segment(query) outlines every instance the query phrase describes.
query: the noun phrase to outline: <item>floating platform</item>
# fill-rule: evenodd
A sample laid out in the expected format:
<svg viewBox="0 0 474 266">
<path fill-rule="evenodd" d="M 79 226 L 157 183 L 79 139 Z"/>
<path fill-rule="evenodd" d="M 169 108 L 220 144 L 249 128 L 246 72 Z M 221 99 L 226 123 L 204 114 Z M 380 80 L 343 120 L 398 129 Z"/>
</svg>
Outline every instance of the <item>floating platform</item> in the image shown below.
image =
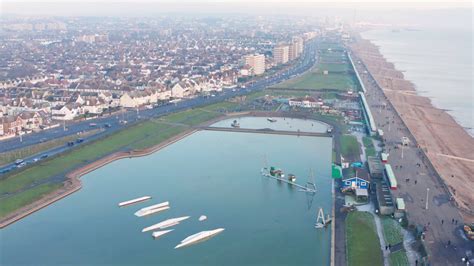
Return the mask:
<svg viewBox="0 0 474 266">
<path fill-rule="evenodd" d="M 262 176 L 263 176 L 287 183 L 287 184 L 300 188 L 299 192 L 300 191 L 303 192 L 312 193 L 316 193 L 316 188 L 314 184 L 315 183 L 308 182 L 306 186 L 303 186 L 301 185 L 286 179 L 284 177 L 280 177 L 276 175 L 275 176 L 270 174 L 267 168 L 262 168 L 261 171 Z"/>
<path fill-rule="evenodd" d="M 155 213 L 169 209 L 169 202 L 167 201 L 165 202 L 164 202 L 146 207 L 141 209 L 136 212 L 135 211 L 135 216 L 141 217 L 147 215 Z"/>
<path fill-rule="evenodd" d="M 182 221 L 187 219 L 191 217 L 189 216 L 184 216 L 182 217 L 174 218 L 166 220 L 148 227 L 142 229 L 142 233 L 143 232 L 151 231 L 157 229 L 162 229 L 170 227 L 178 224 Z"/>
<path fill-rule="evenodd" d="M 211 238 L 224 231 L 226 229 L 222 228 L 218 228 L 213 230 L 203 231 L 200 232 L 187 237 L 188 238 L 183 239 L 180 244 L 179 244 L 174 248 L 176 249 L 199 243 L 207 240 Z"/>
<path fill-rule="evenodd" d="M 156 239 L 174 230 L 175 229 L 169 229 L 171 230 L 156 231 L 152 233 L 152 237 L 155 239 Z"/>
<path fill-rule="evenodd" d="M 152 198 L 151 196 L 144 196 L 142 197 L 141 197 L 134 199 L 122 202 L 121 202 L 117 205 L 120 207 L 122 207 L 138 203 L 145 201 L 146 201 Z"/>
<path fill-rule="evenodd" d="M 135 214 L 137 217 L 141 217 L 149 215 L 154 214 L 170 209 L 170 207 L 168 206 L 164 206 L 166 207 L 163 207 L 141 211 L 141 210 L 135 213 Z"/>
</svg>

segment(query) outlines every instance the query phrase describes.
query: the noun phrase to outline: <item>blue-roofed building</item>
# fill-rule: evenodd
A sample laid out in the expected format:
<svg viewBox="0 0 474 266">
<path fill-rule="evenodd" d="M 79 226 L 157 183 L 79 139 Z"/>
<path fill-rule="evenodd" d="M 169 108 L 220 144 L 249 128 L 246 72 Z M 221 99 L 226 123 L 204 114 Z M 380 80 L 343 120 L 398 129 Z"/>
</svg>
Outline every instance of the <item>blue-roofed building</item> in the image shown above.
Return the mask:
<svg viewBox="0 0 474 266">
<path fill-rule="evenodd" d="M 343 191 L 345 188 L 360 189 L 368 189 L 370 182 L 366 180 L 359 177 L 353 177 L 351 178 L 345 179 L 342 181 L 343 185 Z"/>
</svg>

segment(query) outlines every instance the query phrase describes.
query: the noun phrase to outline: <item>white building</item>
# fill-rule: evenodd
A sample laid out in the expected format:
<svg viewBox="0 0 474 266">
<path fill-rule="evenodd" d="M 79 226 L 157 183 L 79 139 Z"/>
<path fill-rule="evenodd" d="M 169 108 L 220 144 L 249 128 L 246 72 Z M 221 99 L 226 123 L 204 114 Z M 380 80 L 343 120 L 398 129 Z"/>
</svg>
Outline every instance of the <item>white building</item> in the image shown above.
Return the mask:
<svg viewBox="0 0 474 266">
<path fill-rule="evenodd" d="M 289 100 L 289 105 L 292 106 L 306 108 L 317 108 L 321 106 L 321 103 L 319 102 L 315 99 L 311 97 L 306 97 L 302 98 L 294 98 Z"/>
<path fill-rule="evenodd" d="M 70 103 L 62 106 L 58 106 L 52 109 L 52 118 L 55 120 L 72 120 L 82 113 L 82 110 L 80 106 L 76 103 Z"/>
<path fill-rule="evenodd" d="M 260 75 L 264 73 L 265 71 L 265 56 L 262 54 L 256 54 L 254 55 L 248 55 L 244 57 L 245 63 L 247 65 L 251 67 L 252 73 L 254 75 Z"/>
<path fill-rule="evenodd" d="M 278 65 L 279 64 L 284 64 L 288 62 L 289 60 L 289 46 L 287 45 L 278 45 L 280 46 L 276 46 L 273 51 L 274 62 Z"/>
</svg>

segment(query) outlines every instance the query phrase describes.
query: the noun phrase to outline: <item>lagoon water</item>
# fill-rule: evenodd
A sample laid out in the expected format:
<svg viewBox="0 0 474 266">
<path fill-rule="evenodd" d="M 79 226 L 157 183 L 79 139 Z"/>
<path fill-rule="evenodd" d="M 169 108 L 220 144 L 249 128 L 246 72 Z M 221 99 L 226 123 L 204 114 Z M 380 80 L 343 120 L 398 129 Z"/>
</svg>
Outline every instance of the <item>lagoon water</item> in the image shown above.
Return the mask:
<svg viewBox="0 0 474 266">
<path fill-rule="evenodd" d="M 331 138 L 286 136 L 225 132 L 200 131 L 150 156 L 116 161 L 83 177 L 83 188 L 78 192 L 39 211 L 0 231 L 1 265 L 26 264 L 34 265 L 83 264 L 140 265 L 144 264 L 165 265 L 242 265 L 246 264 L 263 265 L 275 264 L 286 265 L 330 265 L 330 229 L 318 230 L 314 228 L 318 208 L 322 207 L 329 214 L 332 206 L 330 173 L 332 142 Z M 291 187 L 259 175 L 265 154 L 270 165 L 275 165 L 298 177 L 297 183 L 305 184 L 311 168 L 314 172 L 318 192 L 312 197 Z M 166 219 L 186 215 L 191 218 L 174 227 L 174 231 L 156 240 L 152 240 L 151 233 L 141 233 L 141 229 Z M 203 230 L 215 229 L 220 227 L 226 228 L 224 232 L 205 242 L 186 248 L 175 250 L 174 246 L 187 236 Z M 141 207 L 169 200 L 172 209 L 153 216 L 138 218 L 132 214 Z M 145 195 L 153 196 L 153 200 L 123 208 L 116 207 L 119 202 Z M 201 222 L 197 221 L 200 215 L 206 215 L 208 220 Z"/>
<path fill-rule="evenodd" d="M 448 110 L 458 123 L 466 128 L 467 132 L 474 136 L 474 114 L 473 57 L 473 27 L 463 28 L 422 27 L 418 30 L 414 31 L 407 30 L 393 31 L 389 29 L 380 29 L 363 32 L 362 37 L 371 41 L 380 47 L 381 52 L 398 70 L 403 71 L 406 78 L 414 83 L 418 92 L 422 95 L 430 98 L 436 107 Z"/>
</svg>

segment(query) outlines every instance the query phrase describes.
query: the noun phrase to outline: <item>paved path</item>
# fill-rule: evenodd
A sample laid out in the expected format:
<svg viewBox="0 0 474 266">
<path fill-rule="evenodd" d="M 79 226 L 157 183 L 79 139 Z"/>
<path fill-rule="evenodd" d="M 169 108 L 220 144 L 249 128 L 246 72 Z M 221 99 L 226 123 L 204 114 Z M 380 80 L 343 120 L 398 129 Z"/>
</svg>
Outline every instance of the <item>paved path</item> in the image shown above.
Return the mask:
<svg viewBox="0 0 474 266">
<path fill-rule="evenodd" d="M 383 233 L 383 227 L 380 220 L 380 217 L 374 213 L 374 209 L 375 209 L 373 202 L 371 201 L 370 203 L 365 205 L 359 206 L 357 206 L 358 211 L 365 211 L 373 215 L 376 227 L 376 229 L 380 243 L 380 246 L 382 251 L 384 262 L 384 266 L 390 266 L 389 261 L 390 250 L 386 250 L 385 247 L 389 245 L 385 242 L 385 241 Z"/>
<path fill-rule="evenodd" d="M 381 223 L 380 218 L 379 216 L 374 214 L 371 212 L 370 212 L 374 217 L 377 233 L 379 238 L 380 244 L 383 254 L 384 264 L 385 266 L 389 266 L 390 265 L 389 262 L 390 250 L 385 249 L 386 245 L 387 247 L 388 245 L 385 241 L 383 233 L 383 227 Z"/>
<path fill-rule="evenodd" d="M 369 73 L 365 73 L 366 68 L 361 64 L 356 64 L 361 76 L 367 90 L 366 98 L 378 127 L 384 130 L 385 149 L 390 153 L 389 161 L 398 180 L 399 186 L 397 190 L 393 192 L 393 196 L 404 198 L 408 212 L 408 219 L 411 224 L 425 226 L 427 230 L 425 244 L 429 247 L 430 260 L 433 265 L 455 265 L 466 252 L 474 249 L 474 244 L 462 238 L 460 230 L 462 221 L 459 211 L 450 201 L 449 194 L 446 193 L 445 187 L 423 152 L 417 146 L 415 140 L 381 90 L 374 81 Z M 409 137 L 411 144 L 401 149 L 400 143 L 403 136 Z M 426 209 L 426 199 L 427 189 L 429 189 L 428 200 L 428 209 Z M 452 219 L 459 220 L 458 224 L 452 223 Z M 447 241 L 451 241 L 451 245 L 446 247 Z"/>
<path fill-rule="evenodd" d="M 365 135 L 357 133 L 353 133 L 353 134 L 356 138 L 361 148 L 360 158 L 361 162 L 365 163 L 366 161 L 366 153 L 365 146 L 363 142 L 363 136 Z"/>
<path fill-rule="evenodd" d="M 234 128 L 218 127 L 209 126 L 205 127 L 196 127 L 201 130 L 218 131 L 238 132 L 241 133 L 256 133 L 267 134 L 288 135 L 305 136 L 326 137 L 330 137 L 333 135 L 329 133 L 308 132 L 300 131 L 275 130 L 271 129 L 260 129 L 238 128 Z"/>
</svg>

